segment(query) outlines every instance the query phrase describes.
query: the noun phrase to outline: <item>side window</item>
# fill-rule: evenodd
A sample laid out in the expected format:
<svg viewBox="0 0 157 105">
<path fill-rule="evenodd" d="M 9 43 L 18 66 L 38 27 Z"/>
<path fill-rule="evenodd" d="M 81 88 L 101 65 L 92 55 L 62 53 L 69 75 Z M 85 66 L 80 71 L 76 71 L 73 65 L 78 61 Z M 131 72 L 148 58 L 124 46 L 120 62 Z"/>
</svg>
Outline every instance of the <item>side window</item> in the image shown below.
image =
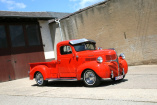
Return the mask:
<svg viewBox="0 0 157 105">
<path fill-rule="evenodd" d="M 25 42 L 23 29 L 22 25 L 10 25 L 9 27 L 10 31 L 11 41 L 12 47 L 16 47 L 25 46 Z"/>
<path fill-rule="evenodd" d="M 95 48 L 95 44 L 86 44 L 85 47 L 86 50 L 94 50 Z"/>
<path fill-rule="evenodd" d="M 61 46 L 60 49 L 60 53 L 61 55 L 70 54 L 72 53 L 72 50 L 70 46 Z"/>
<path fill-rule="evenodd" d="M 0 48 L 6 48 L 7 46 L 7 40 L 6 36 L 5 27 L 2 25 L 0 25 Z"/>
<path fill-rule="evenodd" d="M 26 31 L 28 39 L 28 43 L 30 46 L 35 45 L 40 45 L 40 40 L 39 35 L 38 26 L 36 25 L 26 25 Z"/>
</svg>

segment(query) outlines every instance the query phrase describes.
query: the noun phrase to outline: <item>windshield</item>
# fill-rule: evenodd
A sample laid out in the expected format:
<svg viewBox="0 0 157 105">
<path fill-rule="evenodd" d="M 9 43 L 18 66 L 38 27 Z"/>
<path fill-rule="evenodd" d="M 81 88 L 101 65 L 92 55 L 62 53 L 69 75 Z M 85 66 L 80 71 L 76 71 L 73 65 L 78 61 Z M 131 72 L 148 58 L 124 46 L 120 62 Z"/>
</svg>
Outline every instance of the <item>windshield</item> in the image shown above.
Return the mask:
<svg viewBox="0 0 157 105">
<path fill-rule="evenodd" d="M 82 43 L 80 44 L 74 45 L 74 47 L 77 52 L 81 51 L 90 50 L 95 50 L 96 48 L 94 43 Z"/>
</svg>

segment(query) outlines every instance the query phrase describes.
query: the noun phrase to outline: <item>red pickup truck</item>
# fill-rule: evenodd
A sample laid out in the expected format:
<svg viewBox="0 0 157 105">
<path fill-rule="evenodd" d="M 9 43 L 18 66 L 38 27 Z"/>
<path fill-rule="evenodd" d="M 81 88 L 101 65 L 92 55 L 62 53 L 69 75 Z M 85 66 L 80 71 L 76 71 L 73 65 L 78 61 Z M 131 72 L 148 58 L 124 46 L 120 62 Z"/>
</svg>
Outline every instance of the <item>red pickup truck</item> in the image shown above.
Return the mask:
<svg viewBox="0 0 157 105">
<path fill-rule="evenodd" d="M 86 39 L 78 39 L 76 40 L 70 40 L 59 42 L 57 45 L 57 60 L 53 60 L 50 62 L 30 63 L 30 69 L 29 73 L 30 77 L 30 80 L 33 80 L 35 78 L 37 84 L 40 86 L 46 85 L 47 82 L 48 84 L 48 80 L 71 80 L 69 81 L 76 80 L 83 80 L 86 86 L 92 87 L 100 85 L 101 79 L 111 78 L 113 80 L 120 80 L 124 78 L 128 70 L 128 66 L 126 60 L 125 61 L 125 56 L 122 52 L 118 57 L 115 50 L 113 49 L 106 49 L 102 50 L 101 48 L 96 49 L 96 42 L 92 40 Z"/>
</svg>

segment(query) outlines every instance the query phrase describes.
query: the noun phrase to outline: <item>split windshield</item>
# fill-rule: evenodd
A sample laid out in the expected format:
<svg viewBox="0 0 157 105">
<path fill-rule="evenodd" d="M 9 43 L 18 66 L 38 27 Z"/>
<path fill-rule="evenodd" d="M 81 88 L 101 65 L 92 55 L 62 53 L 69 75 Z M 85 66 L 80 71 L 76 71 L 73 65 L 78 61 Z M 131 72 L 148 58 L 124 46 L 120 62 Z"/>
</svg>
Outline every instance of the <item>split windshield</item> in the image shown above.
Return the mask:
<svg viewBox="0 0 157 105">
<path fill-rule="evenodd" d="M 77 52 L 81 51 L 90 50 L 96 50 L 96 48 L 95 43 L 79 43 L 81 44 L 74 45 L 74 47 Z"/>
</svg>

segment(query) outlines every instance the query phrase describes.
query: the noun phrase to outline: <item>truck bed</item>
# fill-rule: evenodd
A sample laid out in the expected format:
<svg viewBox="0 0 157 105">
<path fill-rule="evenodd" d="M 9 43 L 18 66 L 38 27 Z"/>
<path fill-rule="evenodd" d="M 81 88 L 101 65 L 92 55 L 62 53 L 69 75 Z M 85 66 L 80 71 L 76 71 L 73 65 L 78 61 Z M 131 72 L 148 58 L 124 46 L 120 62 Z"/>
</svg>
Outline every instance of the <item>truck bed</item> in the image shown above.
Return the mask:
<svg viewBox="0 0 157 105">
<path fill-rule="evenodd" d="M 30 65 L 30 70 L 36 66 L 40 65 L 44 65 L 50 68 L 55 68 L 57 63 L 57 60 L 53 60 L 50 62 L 39 62 L 33 63 L 29 63 Z"/>
</svg>

